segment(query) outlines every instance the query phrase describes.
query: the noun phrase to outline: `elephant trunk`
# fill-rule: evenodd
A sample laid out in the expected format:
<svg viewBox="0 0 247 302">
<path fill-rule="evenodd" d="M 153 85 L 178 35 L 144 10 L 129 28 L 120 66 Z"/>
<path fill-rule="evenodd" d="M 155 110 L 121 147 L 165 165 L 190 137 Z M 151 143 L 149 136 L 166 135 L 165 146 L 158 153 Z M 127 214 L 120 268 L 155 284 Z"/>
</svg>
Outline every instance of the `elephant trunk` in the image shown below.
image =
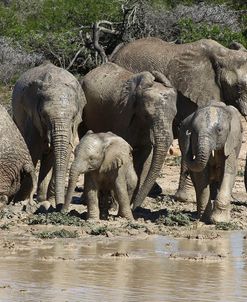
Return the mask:
<svg viewBox="0 0 247 302">
<path fill-rule="evenodd" d="M 195 147 L 196 145 L 194 155 L 190 143 L 189 146 L 188 150 L 186 150 L 186 155 L 185 159 L 187 163 L 189 169 L 194 172 L 201 172 L 206 166 L 208 162 L 210 156 L 213 149 L 211 146 L 209 138 L 205 136 L 199 138 L 197 143 L 193 144 Z"/>
<path fill-rule="evenodd" d="M 56 205 L 58 209 L 62 204 L 64 204 L 65 186 L 65 181 L 68 164 L 69 157 L 71 152 L 70 144 L 70 128 L 68 123 L 62 121 L 57 122 L 52 124 L 52 129 L 51 133 L 52 144 L 54 149 L 55 161 L 54 170 L 55 168 L 55 195 Z"/>
<path fill-rule="evenodd" d="M 69 177 L 69 182 L 66 196 L 65 201 L 65 203 L 63 208 L 64 210 L 68 210 L 70 203 L 72 199 L 73 193 L 76 186 L 77 181 L 80 173 L 75 169 L 74 168 L 72 163 L 70 174 Z"/>
<path fill-rule="evenodd" d="M 158 125 L 157 124 L 154 128 L 154 137 L 153 154 L 151 164 L 147 175 L 142 185 L 134 199 L 133 204 L 133 209 L 134 209 L 141 205 L 145 198 L 148 194 L 157 178 L 160 171 L 163 165 L 166 155 L 171 144 L 173 139 L 172 132 L 168 130 L 160 131 L 160 129 L 163 129 Z"/>
</svg>

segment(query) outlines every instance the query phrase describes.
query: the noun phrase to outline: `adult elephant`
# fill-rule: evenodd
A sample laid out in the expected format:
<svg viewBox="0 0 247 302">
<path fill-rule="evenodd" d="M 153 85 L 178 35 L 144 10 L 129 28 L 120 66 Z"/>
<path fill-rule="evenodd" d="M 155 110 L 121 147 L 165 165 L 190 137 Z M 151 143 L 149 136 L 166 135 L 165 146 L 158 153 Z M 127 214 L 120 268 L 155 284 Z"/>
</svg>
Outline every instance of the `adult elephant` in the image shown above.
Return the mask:
<svg viewBox="0 0 247 302">
<path fill-rule="evenodd" d="M 16 83 L 13 92 L 12 104 L 13 110 L 13 117 L 25 140 L 29 149 L 34 165 L 40 160 L 40 168 L 38 182 L 38 200 L 42 201 L 55 196 L 55 199 L 57 208 L 61 208 L 64 203 L 65 187 L 65 178 L 72 147 L 77 134 L 77 129 L 82 117 L 82 111 L 85 104 L 85 97 L 80 84 L 73 75 L 67 71 L 48 62 L 36 67 L 32 68 L 23 74 Z M 53 166 L 52 179 L 50 182 L 50 172 Z"/>
<path fill-rule="evenodd" d="M 158 38 L 144 38 L 129 43 L 125 45 L 118 46 L 109 59 L 132 72 L 136 72 L 157 70 L 166 76 L 178 91 L 177 104 L 177 114 L 174 121 L 174 136 L 177 137 L 178 133 L 178 128 L 182 120 L 196 110 L 196 108 L 206 105 L 213 100 L 226 102 L 226 104 L 235 106 L 245 118 L 247 115 L 247 53 L 241 44 L 235 43 L 231 49 L 226 48 L 214 40 L 204 39 L 191 43 L 183 44 L 179 45 L 166 42 Z M 181 164 L 181 174 L 179 188 L 176 194 L 177 199 L 185 201 L 189 199 L 187 188 L 191 186 L 185 162 Z"/>
<path fill-rule="evenodd" d="M 133 209 L 140 205 L 152 187 L 160 171 L 168 149 L 173 140 L 172 127 L 172 122 L 176 114 L 176 93 L 166 77 L 156 72 L 153 73 L 145 72 L 134 74 L 115 64 L 111 63 L 107 63 L 100 66 L 89 72 L 83 79 L 82 86 L 86 97 L 87 103 L 83 112 L 83 122 L 85 126 L 85 131 L 92 130 L 95 132 L 105 132 L 110 131 L 122 137 L 132 146 L 133 150 L 134 165 L 138 176 L 138 183 L 136 192 L 133 203 Z"/>
</svg>

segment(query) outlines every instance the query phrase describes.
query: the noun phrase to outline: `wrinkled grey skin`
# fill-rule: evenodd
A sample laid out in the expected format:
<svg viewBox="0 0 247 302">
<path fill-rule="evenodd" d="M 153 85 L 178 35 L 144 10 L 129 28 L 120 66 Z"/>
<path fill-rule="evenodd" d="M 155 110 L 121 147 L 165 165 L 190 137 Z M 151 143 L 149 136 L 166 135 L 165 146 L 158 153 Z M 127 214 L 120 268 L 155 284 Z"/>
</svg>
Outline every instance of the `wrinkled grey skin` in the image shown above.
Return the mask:
<svg viewBox="0 0 247 302">
<path fill-rule="evenodd" d="M 134 164 L 138 177 L 138 185 L 133 198 L 133 208 L 139 207 L 152 187 L 162 167 L 167 151 L 173 140 L 172 127 L 172 122 L 176 113 L 176 94 L 166 77 L 156 72 L 151 73 L 145 72 L 134 74 L 112 63 L 108 63 L 100 66 L 90 72 L 84 77 L 82 85 L 87 101 L 83 114 L 83 120 L 85 131 L 91 129 L 95 132 L 104 132 L 111 131 L 125 139 L 130 144 L 133 149 Z"/>
<path fill-rule="evenodd" d="M 3 196 L 4 195 L 8 197 L 8 201 L 14 201 L 14 202 L 28 198 L 31 206 L 33 205 L 33 194 L 35 189 L 36 183 L 35 169 L 34 168 L 31 157 L 25 142 L 21 134 L 13 121 L 5 109 L 5 108 L 0 105 L 0 114 L 1 118 L 0 131 L 1 142 L 0 153 L 0 195 Z M 26 183 L 26 187 L 22 195 L 20 200 L 15 194 L 19 192 L 24 183 Z"/>
<path fill-rule="evenodd" d="M 177 108 L 177 114 L 174 121 L 174 136 L 177 138 L 178 128 L 182 120 L 198 108 L 208 104 L 211 100 L 222 101 L 228 105 L 232 105 L 238 109 L 243 116 L 247 117 L 247 54 L 246 50 L 241 44 L 235 43 L 233 49 L 225 48 L 214 40 L 204 39 L 191 43 L 183 44 L 179 45 L 163 41 L 157 38 L 144 38 L 129 43 L 122 46 L 118 46 L 111 56 L 110 60 L 132 72 L 136 72 L 157 70 L 166 76 L 178 91 Z M 190 199 L 187 189 L 191 186 L 189 180 L 186 176 L 186 165 L 182 162 L 181 169 L 181 175 L 179 188 L 176 194 L 177 199 L 186 201 Z"/>
<path fill-rule="evenodd" d="M 13 117 L 25 140 L 29 149 L 34 165 L 40 160 L 40 168 L 38 182 L 38 200 L 43 201 L 49 198 L 55 198 L 57 208 L 60 209 L 62 204 L 64 204 L 65 186 L 65 176 L 67 169 L 72 147 L 77 134 L 77 130 L 78 126 L 81 121 L 82 112 L 85 102 L 85 97 L 80 85 L 74 76 L 67 71 L 50 63 L 45 63 L 37 67 L 30 69 L 21 76 L 14 87 L 12 103 L 13 109 Z M 50 182 L 51 170 L 53 174 Z"/>
<path fill-rule="evenodd" d="M 230 204 L 232 189 L 234 184 L 237 171 L 237 161 L 242 141 L 242 127 L 238 110 L 232 106 L 227 106 L 223 103 L 219 103 L 213 102 L 212 105 L 201 108 L 184 120 L 180 129 L 179 142 L 183 159 L 187 163 L 196 192 L 198 214 L 201 219 L 207 222 L 215 223 L 222 222 L 229 222 L 230 218 Z M 211 205 L 211 200 L 215 201 Z"/>
<path fill-rule="evenodd" d="M 133 166 L 132 149 L 126 141 L 120 137 L 110 132 L 104 133 L 95 133 L 88 131 L 86 135 L 81 140 L 75 150 L 75 158 L 71 166 L 68 189 L 64 209 L 68 209 L 79 175 L 85 173 L 85 180 L 84 189 L 87 201 L 88 215 L 88 219 L 93 219 L 106 218 L 108 214 L 108 197 L 112 191 L 115 199 L 119 205 L 119 215 L 132 220 L 133 218 L 130 206 L 130 202 L 137 183 L 137 177 Z"/>
</svg>

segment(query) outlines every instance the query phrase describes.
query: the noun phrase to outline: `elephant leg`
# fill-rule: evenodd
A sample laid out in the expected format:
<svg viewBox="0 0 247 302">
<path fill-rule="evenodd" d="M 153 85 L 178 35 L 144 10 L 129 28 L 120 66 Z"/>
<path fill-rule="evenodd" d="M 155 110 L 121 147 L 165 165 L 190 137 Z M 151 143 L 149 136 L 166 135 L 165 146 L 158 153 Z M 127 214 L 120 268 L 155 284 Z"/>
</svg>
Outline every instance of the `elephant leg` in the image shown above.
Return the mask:
<svg viewBox="0 0 247 302">
<path fill-rule="evenodd" d="M 100 216 L 99 207 L 99 202 L 98 191 L 93 181 L 90 176 L 86 174 L 85 176 L 84 185 L 84 193 L 86 198 L 87 206 L 87 211 L 88 211 L 87 215 L 87 219 L 98 220 L 99 220 Z"/>
<path fill-rule="evenodd" d="M 175 199 L 182 202 L 195 202 L 195 193 L 193 185 L 188 168 L 187 167 L 185 160 L 182 159 L 180 170 L 179 186 L 177 191 L 175 194 Z"/>
<path fill-rule="evenodd" d="M 197 211 L 198 216 L 202 221 L 207 222 L 209 221 L 209 216 L 211 212 L 210 188 L 208 175 L 208 171 L 207 166 L 204 171 L 198 173 L 196 172 L 191 172 L 191 178 L 195 188 L 196 193 Z"/>
<path fill-rule="evenodd" d="M 37 163 L 41 156 L 42 152 L 42 146 L 41 139 L 37 130 L 31 125 L 24 129 L 24 137 L 31 156 L 34 167 L 36 167 Z M 25 200 L 29 195 L 31 189 L 33 185 L 32 184 L 32 179 L 29 174 L 28 176 L 24 177 L 22 181 L 21 180 L 21 185 L 20 189 L 14 197 L 14 202 L 19 202 L 17 201 Z"/>
<path fill-rule="evenodd" d="M 125 218 L 129 220 L 133 220 L 134 219 L 133 216 L 130 206 L 130 201 L 128 193 L 127 186 L 126 182 L 123 176 L 118 176 L 115 183 L 114 193 L 116 197 L 119 204 L 119 206 L 118 215 Z"/>
<path fill-rule="evenodd" d="M 99 194 L 99 203 L 100 219 L 106 220 L 106 218 L 107 220 L 109 215 L 110 201 L 110 192 L 105 192 L 100 191 Z"/>
<path fill-rule="evenodd" d="M 46 154 L 43 154 L 40 165 L 40 169 L 38 183 L 37 198 L 39 202 L 41 202 L 47 200 L 47 195 L 48 187 L 51 177 L 51 171 L 53 164 L 54 160 L 54 156 L 52 152 L 50 152 Z"/>
<path fill-rule="evenodd" d="M 225 162 L 222 180 L 220 186 L 219 191 L 214 202 L 214 205 L 212 213 L 210 218 L 212 223 L 227 222 L 231 221 L 230 220 L 230 207 L 231 195 L 234 184 L 237 171 L 237 160 L 235 154 L 230 154 L 226 160 Z"/>
<path fill-rule="evenodd" d="M 138 182 L 137 176 L 133 168 L 129 168 L 127 172 L 126 178 L 128 194 L 130 202 L 132 203 L 133 199 L 132 200 L 133 196 L 133 195 L 137 185 L 137 180 Z"/>
</svg>

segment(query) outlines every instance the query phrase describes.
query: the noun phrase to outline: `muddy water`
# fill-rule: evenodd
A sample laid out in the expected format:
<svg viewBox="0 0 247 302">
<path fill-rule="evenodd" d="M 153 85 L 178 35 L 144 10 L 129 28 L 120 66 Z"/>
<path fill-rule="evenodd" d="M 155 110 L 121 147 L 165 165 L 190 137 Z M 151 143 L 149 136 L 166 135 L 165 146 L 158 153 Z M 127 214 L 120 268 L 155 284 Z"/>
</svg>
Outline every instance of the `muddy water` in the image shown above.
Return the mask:
<svg viewBox="0 0 247 302">
<path fill-rule="evenodd" d="M 86 242 L 81 240 L 47 241 L 43 244 L 37 243 L 24 242 L 12 249 L 0 248 L 0 302 L 19 301 L 60 301 L 116 301 L 141 302 L 176 301 L 196 302 L 205 301 L 220 301 L 224 302 L 247 301 L 247 258 L 245 254 L 247 246 L 247 241 L 242 233 L 236 232 L 223 239 L 207 240 L 176 240 L 165 237 L 155 237 L 151 239 L 133 240 L 123 239 L 115 242 L 91 241 Z M 124 253 L 121 257 L 112 256 L 115 252 Z"/>
</svg>

